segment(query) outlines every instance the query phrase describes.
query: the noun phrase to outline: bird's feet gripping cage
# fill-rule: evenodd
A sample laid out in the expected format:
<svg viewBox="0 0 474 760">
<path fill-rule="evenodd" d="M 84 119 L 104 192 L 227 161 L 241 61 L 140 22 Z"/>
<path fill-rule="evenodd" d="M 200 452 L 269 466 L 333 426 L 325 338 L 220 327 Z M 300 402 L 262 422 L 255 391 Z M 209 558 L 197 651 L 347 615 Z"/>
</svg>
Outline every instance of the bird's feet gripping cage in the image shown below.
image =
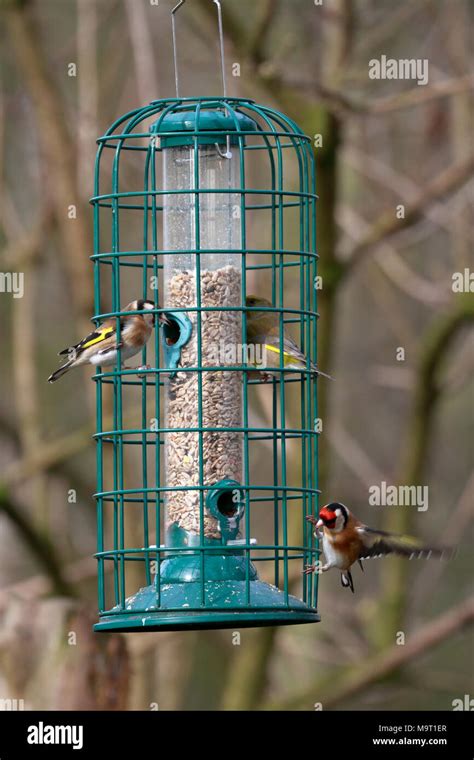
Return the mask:
<svg viewBox="0 0 474 760">
<path fill-rule="evenodd" d="M 306 516 L 318 513 L 317 461 L 318 457 L 316 342 L 315 172 L 311 142 L 288 117 L 248 100 L 229 98 L 176 99 L 154 102 L 119 119 L 99 141 L 94 195 L 96 320 L 119 314 L 121 305 L 137 295 L 153 301 L 167 323 L 156 329 L 138 369 L 123 368 L 119 357 L 117 367 L 97 373 L 98 547 L 100 620 L 95 630 L 145 630 L 286 624 L 317 621 L 317 575 L 304 575 L 303 568 L 315 562 L 319 553 Z M 269 317 L 273 338 L 267 343 L 250 328 L 256 313 Z M 284 333 L 298 343 L 304 361 L 294 368 L 283 350 Z"/>
</svg>

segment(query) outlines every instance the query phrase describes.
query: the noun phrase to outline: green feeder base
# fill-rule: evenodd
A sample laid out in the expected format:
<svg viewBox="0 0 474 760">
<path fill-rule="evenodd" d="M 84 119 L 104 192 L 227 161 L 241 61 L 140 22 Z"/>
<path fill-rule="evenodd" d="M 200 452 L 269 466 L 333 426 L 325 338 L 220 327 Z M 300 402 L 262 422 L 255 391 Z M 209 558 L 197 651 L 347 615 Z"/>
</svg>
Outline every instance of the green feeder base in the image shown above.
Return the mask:
<svg viewBox="0 0 474 760">
<path fill-rule="evenodd" d="M 170 548 L 167 558 L 160 563 L 159 582 L 140 589 L 136 594 L 126 599 L 124 609 L 117 606 L 101 615 L 100 620 L 94 627 L 94 631 L 146 631 L 253 627 L 318 622 L 320 618 L 316 610 L 294 596 L 285 597 L 284 593 L 273 585 L 260 581 L 253 563 L 247 563 L 240 548 L 225 546 L 218 540 L 207 539 L 207 553 L 203 558 L 193 550 L 193 543 L 199 542 L 199 536 L 184 531 L 174 524 L 168 531 L 168 539 L 172 546 L 186 547 L 189 551 L 177 552 Z"/>
<path fill-rule="evenodd" d="M 143 631 L 239 628 L 310 623 L 318 622 L 320 618 L 316 611 L 295 597 L 289 596 L 286 605 L 284 592 L 271 585 L 255 579 L 250 582 L 250 605 L 246 603 L 246 581 L 224 580 L 219 581 L 176 583 L 165 583 L 161 584 L 160 605 L 155 585 L 143 588 L 136 594 L 126 600 L 125 611 L 117 607 L 101 616 L 94 628 L 96 632 L 119 631 Z M 201 605 L 203 592 L 207 606 Z"/>
</svg>

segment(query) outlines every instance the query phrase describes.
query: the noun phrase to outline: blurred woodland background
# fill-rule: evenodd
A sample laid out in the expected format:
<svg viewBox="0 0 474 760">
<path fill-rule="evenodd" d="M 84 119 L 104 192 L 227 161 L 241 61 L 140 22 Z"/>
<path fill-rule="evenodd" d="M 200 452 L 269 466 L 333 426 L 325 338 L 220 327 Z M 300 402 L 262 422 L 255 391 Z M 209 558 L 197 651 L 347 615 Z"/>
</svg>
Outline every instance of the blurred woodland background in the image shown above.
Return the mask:
<svg viewBox="0 0 474 760">
<path fill-rule="evenodd" d="M 337 571 L 322 577 L 319 602 L 322 622 L 317 625 L 242 631 L 240 645 L 234 645 L 231 631 L 98 636 L 91 628 L 96 616 L 95 514 L 94 389 L 89 369 L 78 370 L 53 388 L 45 380 L 56 364 L 56 350 L 85 335 L 93 313 L 91 197 L 96 140 L 121 113 L 174 93 L 169 0 L 0 0 L 0 271 L 24 273 L 24 298 L 0 292 L 1 355 L 0 444 L 0 699 L 24 699 L 26 708 L 54 709 L 312 709 L 320 702 L 324 709 L 452 709 L 452 701 L 473 692 L 472 520 L 474 512 L 473 431 L 473 295 L 453 290 L 453 274 L 472 267 L 473 113 L 472 4 L 470 0 L 323 0 L 223 0 L 229 94 L 250 97 L 284 111 L 310 135 L 323 135 L 318 149 L 318 248 L 323 285 L 320 295 L 319 365 L 337 378 L 320 386 L 322 500 L 342 500 L 368 525 L 414 534 L 427 542 L 460 544 L 458 556 L 452 563 L 409 563 L 391 559 L 366 564 L 365 576 L 356 571 L 356 597 L 341 589 Z M 183 95 L 220 94 L 215 7 L 211 0 L 189 0 L 180 16 L 180 66 Z M 429 485 L 429 508 L 369 506 L 369 486 L 382 483 Z M 429 83 L 423 87 L 411 80 L 370 80 L 369 60 L 382 57 L 429 60 Z M 233 63 L 240 63 L 240 77 L 230 75 Z M 77 206 L 77 218 L 69 219 L 69 206 Z M 405 361 L 396 360 L 399 347 L 405 348 Z"/>
</svg>

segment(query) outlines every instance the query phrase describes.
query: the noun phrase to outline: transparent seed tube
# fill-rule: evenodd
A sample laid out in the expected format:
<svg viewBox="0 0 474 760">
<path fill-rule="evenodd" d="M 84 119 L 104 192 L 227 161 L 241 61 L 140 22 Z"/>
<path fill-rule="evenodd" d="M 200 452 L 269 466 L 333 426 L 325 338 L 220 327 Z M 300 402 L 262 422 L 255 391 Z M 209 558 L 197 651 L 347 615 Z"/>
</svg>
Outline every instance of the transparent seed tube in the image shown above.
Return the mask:
<svg viewBox="0 0 474 760">
<path fill-rule="evenodd" d="M 211 487 L 224 479 L 242 480 L 242 434 L 231 429 L 242 425 L 242 378 L 239 372 L 203 371 L 200 385 L 197 372 L 183 372 L 179 368 L 240 365 L 241 311 L 201 311 L 201 358 L 198 354 L 198 312 L 192 310 L 186 313 L 192 324 L 191 338 L 182 349 L 177 372 L 168 381 L 166 392 L 165 427 L 176 430 L 165 435 L 166 486 L 180 490 L 167 492 L 165 516 L 167 544 L 172 543 L 173 528 L 180 528 L 198 536 L 200 532 L 200 496 L 193 486 Z M 164 190 L 184 192 L 164 196 L 164 249 L 178 253 L 165 255 L 164 276 L 164 306 L 169 309 L 196 308 L 200 302 L 201 307 L 241 307 L 241 255 L 233 251 L 241 249 L 240 194 L 218 191 L 239 187 L 240 161 L 238 148 L 233 147 L 231 159 L 223 157 L 216 145 L 200 145 L 196 153 L 194 146 L 169 147 L 164 150 Z M 204 539 L 220 539 L 219 521 L 206 510 L 206 490 L 204 490 Z M 188 429 L 199 428 L 224 428 L 228 431 L 203 431 L 201 448 L 199 433 Z M 196 205 L 196 160 L 199 180 L 199 220 Z M 196 250 L 213 249 L 215 253 L 201 253 L 198 261 Z"/>
</svg>

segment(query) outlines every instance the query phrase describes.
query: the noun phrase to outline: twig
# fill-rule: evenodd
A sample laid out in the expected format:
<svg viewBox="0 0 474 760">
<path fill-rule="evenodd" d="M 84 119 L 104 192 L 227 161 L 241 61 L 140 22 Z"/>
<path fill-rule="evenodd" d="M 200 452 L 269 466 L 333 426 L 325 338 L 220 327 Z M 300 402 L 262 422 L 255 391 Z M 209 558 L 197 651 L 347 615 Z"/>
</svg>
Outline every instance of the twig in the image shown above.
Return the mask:
<svg viewBox="0 0 474 760">
<path fill-rule="evenodd" d="M 40 43 L 41 36 L 37 32 L 30 4 L 15 0 L 9 0 L 4 15 L 9 41 L 14 50 L 20 70 L 36 111 L 44 155 L 51 183 L 51 188 L 57 222 L 63 238 L 63 258 L 70 274 L 72 295 L 78 319 L 78 330 L 82 333 L 90 326 L 88 319 L 93 310 L 92 290 L 90 286 L 90 269 L 87 252 L 92 251 L 92 241 L 89 227 L 77 192 L 74 159 L 75 152 L 73 142 L 67 126 L 60 97 L 49 73 L 46 57 Z M 68 219 L 68 208 L 71 204 L 77 208 L 75 220 Z"/>
<path fill-rule="evenodd" d="M 450 96 L 471 90 L 474 86 L 474 75 L 467 75 L 462 77 L 434 83 L 428 87 L 416 87 L 407 91 L 373 102 L 369 107 L 370 113 L 374 115 L 383 115 L 393 111 L 416 106 L 437 98 Z"/>
<path fill-rule="evenodd" d="M 39 218 L 30 231 L 23 231 L 20 236 L 13 239 L 10 238 L 11 231 L 8 229 L 8 225 L 3 224 L 3 218 L 4 214 L 1 214 L 2 218 L 2 223 L 7 237 L 9 241 L 2 251 L 2 261 L 4 267 L 14 267 L 20 271 L 27 266 L 31 259 L 41 255 L 43 242 L 51 231 L 53 224 L 53 217 L 50 206 L 46 206 L 41 214 Z M 4 213 L 8 213 L 5 208 L 10 206 L 11 200 L 8 193 L 3 190 L 2 205 Z"/>
<path fill-rule="evenodd" d="M 393 167 L 389 165 L 374 154 L 368 154 L 352 146 L 344 146 L 342 153 L 343 161 L 371 180 L 409 203 L 416 200 L 420 194 L 421 188 L 414 180 L 398 171 Z M 452 232 L 452 219 L 448 212 L 447 204 L 438 202 L 426 209 L 425 215 L 428 220 L 437 226 L 441 227 L 450 233 Z M 460 192 L 468 191 L 468 184 Z M 470 236 L 466 236 L 466 240 L 470 240 Z M 463 155 L 468 155 L 468 151 Z"/>
<path fill-rule="evenodd" d="M 410 226 L 437 200 L 444 197 L 463 184 L 471 177 L 474 171 L 474 156 L 470 156 L 465 162 L 453 167 L 449 167 L 428 184 L 422 191 L 416 200 L 406 205 L 404 218 L 398 219 L 395 213 L 395 209 L 385 212 L 375 222 L 366 236 L 354 246 L 344 268 L 345 275 L 354 267 L 359 264 L 372 249 L 401 230 Z"/>
<path fill-rule="evenodd" d="M 318 681 L 298 694 L 282 702 L 270 702 L 265 705 L 265 709 L 284 710 L 303 708 L 311 709 L 315 701 L 321 702 L 325 710 L 333 708 L 355 697 L 399 670 L 409 663 L 422 657 L 430 650 L 458 633 L 464 628 L 474 622 L 474 597 L 470 597 L 441 615 L 422 626 L 418 631 L 409 636 L 404 646 L 394 645 L 387 650 L 365 661 L 360 667 L 352 669 L 348 674 L 344 674 L 337 684 L 333 673 L 323 685 Z"/>
<path fill-rule="evenodd" d="M 270 61 L 261 68 L 262 78 L 273 78 L 278 79 L 281 85 L 294 90 L 307 96 L 318 97 L 332 112 L 341 117 L 353 117 L 384 116 L 394 111 L 417 106 L 433 100 L 468 92 L 473 88 L 474 79 L 472 75 L 441 82 L 430 87 L 414 88 L 390 97 L 372 100 L 359 96 L 355 96 L 335 87 L 326 86 L 320 82 L 304 81 L 285 77 L 277 63 Z"/>
<path fill-rule="evenodd" d="M 91 437 L 95 430 L 92 422 L 80 429 L 69 434 L 58 440 L 49 442 L 43 442 L 30 457 L 11 463 L 5 470 L 2 477 L 2 481 L 6 486 L 11 487 L 18 484 L 40 472 L 53 468 L 59 463 L 79 452 L 86 446 L 91 443 Z M 108 414 L 104 419 L 104 428 L 109 429 L 113 422 L 112 417 Z M 137 408 L 130 410 L 130 420 L 137 412 Z"/>
<path fill-rule="evenodd" d="M 417 374 L 413 406 L 406 438 L 406 444 L 402 448 L 402 460 L 400 464 L 399 482 L 404 485 L 417 485 L 423 482 L 426 461 L 429 451 L 430 436 L 434 421 L 437 405 L 442 389 L 438 375 L 444 359 L 454 339 L 468 323 L 474 321 L 474 305 L 469 294 L 462 294 L 450 313 L 442 315 L 429 329 L 422 342 L 422 352 Z M 385 565 L 382 570 L 382 580 L 380 625 L 377 629 L 381 644 L 392 641 L 395 632 L 402 627 L 407 600 L 406 593 L 409 569 L 408 564 L 399 558 L 394 558 L 392 562 Z M 411 533 L 415 511 L 411 509 L 396 509 L 389 512 L 386 526 L 389 531 L 401 534 Z"/>
<path fill-rule="evenodd" d="M 390 280 L 401 290 L 411 297 L 428 305 L 435 306 L 449 302 L 448 284 L 444 291 L 438 286 L 421 276 L 413 270 L 389 243 L 384 242 L 377 246 L 374 259 L 377 265 Z M 371 225 L 367 222 L 352 208 L 345 206 L 339 210 L 338 219 L 345 232 L 360 241 L 370 233 Z"/>
<path fill-rule="evenodd" d="M 47 537 L 34 528 L 30 520 L 23 516 L 21 508 L 15 503 L 2 485 L 0 489 L 0 513 L 3 512 L 15 526 L 24 541 L 45 571 L 47 575 L 51 580 L 54 592 L 58 595 L 67 596 L 75 596 L 75 592 L 72 587 L 66 580 L 63 573 L 60 560 L 57 555 L 54 547 Z"/>
</svg>

